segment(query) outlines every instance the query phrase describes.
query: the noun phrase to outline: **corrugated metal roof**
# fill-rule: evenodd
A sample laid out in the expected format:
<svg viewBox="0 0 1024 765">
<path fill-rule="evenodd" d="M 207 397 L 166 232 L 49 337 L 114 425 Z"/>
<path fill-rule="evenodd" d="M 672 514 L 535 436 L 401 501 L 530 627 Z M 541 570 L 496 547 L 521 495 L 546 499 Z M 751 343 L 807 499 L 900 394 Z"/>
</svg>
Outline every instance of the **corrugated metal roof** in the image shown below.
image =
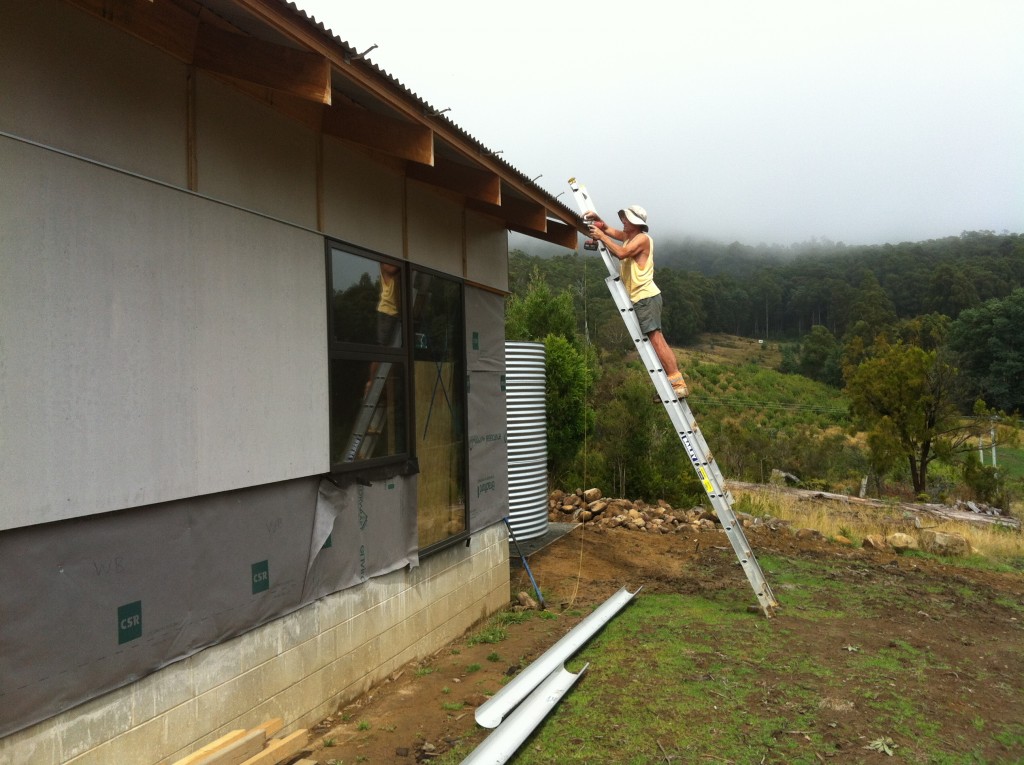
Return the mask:
<svg viewBox="0 0 1024 765">
<path fill-rule="evenodd" d="M 475 146 L 481 154 L 503 166 L 526 186 L 537 191 L 546 199 L 549 207 L 560 208 L 572 219 L 579 220 L 580 214 L 561 202 L 510 163 L 498 155 L 424 99 L 404 85 L 401 81 L 373 62 L 369 58 L 357 59 L 359 51 L 349 43 L 338 36 L 321 22 L 289 0 L 275 0 L 282 6 L 316 30 L 333 44 L 341 47 L 347 57 L 351 57 L 354 63 L 359 63 L 381 80 L 385 82 L 399 95 L 422 110 L 424 115 L 435 120 L 441 120 L 466 143 Z"/>
</svg>

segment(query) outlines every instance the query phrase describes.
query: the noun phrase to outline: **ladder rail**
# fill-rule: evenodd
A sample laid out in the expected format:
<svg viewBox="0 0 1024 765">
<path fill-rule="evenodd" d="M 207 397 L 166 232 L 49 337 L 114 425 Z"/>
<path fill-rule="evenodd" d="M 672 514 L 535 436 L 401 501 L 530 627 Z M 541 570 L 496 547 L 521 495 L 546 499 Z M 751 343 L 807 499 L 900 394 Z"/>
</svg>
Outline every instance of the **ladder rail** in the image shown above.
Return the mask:
<svg viewBox="0 0 1024 765">
<path fill-rule="evenodd" d="M 680 440 L 724 530 L 765 615 L 770 618 L 779 604 L 766 580 L 732 507 L 732 496 L 725 486 L 725 480 L 707 444 L 685 399 L 678 399 L 673 392 L 667 376 L 649 340 L 641 330 L 631 302 L 619 275 L 618 267 L 603 243 L 599 241 L 598 249 L 609 273 L 606 284 Z M 596 209 L 584 186 L 572 178 L 568 181 L 581 211 L 596 213 Z"/>
<path fill-rule="evenodd" d="M 394 362 L 385 361 L 378 363 L 369 387 L 365 393 L 351 434 L 343 454 L 343 462 L 350 462 L 365 459 L 372 451 L 381 432 L 381 425 L 386 414 L 385 409 L 380 406 L 380 401 Z M 400 323 L 391 330 L 389 347 L 400 347 L 403 329 Z M 414 300 L 417 292 L 414 288 L 413 296 Z"/>
<path fill-rule="evenodd" d="M 351 435 L 343 453 L 345 462 L 352 462 L 366 457 L 371 451 L 376 442 L 377 431 L 383 418 L 383 411 L 379 405 L 382 394 L 392 367 L 392 362 L 381 362 L 377 368 L 369 389 L 365 394 Z"/>
</svg>

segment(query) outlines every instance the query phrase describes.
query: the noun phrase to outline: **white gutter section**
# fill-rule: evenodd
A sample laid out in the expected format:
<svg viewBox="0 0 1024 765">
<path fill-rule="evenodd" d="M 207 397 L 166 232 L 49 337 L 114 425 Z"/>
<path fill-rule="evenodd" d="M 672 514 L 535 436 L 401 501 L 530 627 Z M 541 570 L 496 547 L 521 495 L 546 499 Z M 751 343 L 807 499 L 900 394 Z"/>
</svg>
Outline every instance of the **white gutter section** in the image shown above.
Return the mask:
<svg viewBox="0 0 1024 765">
<path fill-rule="evenodd" d="M 623 587 L 600 606 L 504 687 L 475 711 L 475 721 L 484 728 L 495 728 L 514 707 L 579 649 L 592 636 L 641 590 L 630 593 Z"/>
<path fill-rule="evenodd" d="M 502 765 L 507 762 L 564 695 L 587 669 L 588 663 L 575 675 L 569 672 L 562 667 L 549 675 L 510 716 L 479 745 L 467 758 L 462 761 L 462 765 Z"/>
</svg>

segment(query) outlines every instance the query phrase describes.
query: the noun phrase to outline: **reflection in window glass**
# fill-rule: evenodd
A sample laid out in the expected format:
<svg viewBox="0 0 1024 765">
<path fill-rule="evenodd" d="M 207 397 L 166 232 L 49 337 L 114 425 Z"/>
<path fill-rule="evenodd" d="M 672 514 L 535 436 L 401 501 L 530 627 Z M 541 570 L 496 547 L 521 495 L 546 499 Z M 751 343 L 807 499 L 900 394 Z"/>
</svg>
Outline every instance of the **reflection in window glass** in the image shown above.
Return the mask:
<svg viewBox="0 0 1024 765">
<path fill-rule="evenodd" d="M 361 467 L 402 466 L 414 455 L 420 468 L 417 484 L 417 518 L 420 550 L 436 549 L 467 532 L 466 372 L 462 285 L 456 280 L 410 269 L 410 265 L 361 251 L 357 254 L 331 242 L 328 253 L 329 346 L 331 419 L 330 428 L 331 468 L 338 471 Z"/>
<path fill-rule="evenodd" d="M 407 457 L 410 451 L 408 406 L 408 351 L 404 346 L 402 271 L 401 265 L 344 250 L 332 245 L 329 254 L 330 287 L 329 292 L 330 327 L 331 465 L 335 471 L 363 461 Z"/>
<path fill-rule="evenodd" d="M 379 345 L 398 348 L 402 345 L 401 320 L 400 316 L 402 301 L 401 271 L 399 266 L 346 252 L 337 248 L 331 250 L 331 312 L 332 338 L 335 342 Z"/>
<path fill-rule="evenodd" d="M 330 364 L 331 426 L 331 465 L 338 465 L 406 453 L 407 449 L 407 434 L 405 398 L 405 364 L 396 362 L 382 361 L 332 359 Z"/>
<path fill-rule="evenodd" d="M 418 501 L 419 544 L 421 548 L 429 547 L 466 530 L 466 482 L 464 340 L 461 284 L 419 272 L 414 279 L 413 325 L 414 391 L 416 419 L 416 452 L 419 463 Z"/>
</svg>

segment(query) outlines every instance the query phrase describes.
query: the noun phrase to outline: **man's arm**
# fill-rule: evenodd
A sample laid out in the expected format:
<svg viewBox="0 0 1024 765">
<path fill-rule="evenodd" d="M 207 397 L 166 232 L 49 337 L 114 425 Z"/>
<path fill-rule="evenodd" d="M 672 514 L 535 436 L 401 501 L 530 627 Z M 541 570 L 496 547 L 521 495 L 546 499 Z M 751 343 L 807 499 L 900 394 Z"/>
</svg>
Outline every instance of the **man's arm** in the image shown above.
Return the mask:
<svg viewBox="0 0 1024 765">
<path fill-rule="evenodd" d="M 642 267 L 650 250 L 650 241 L 647 234 L 643 233 L 638 234 L 625 246 L 614 241 L 608 231 L 594 227 L 590 230 L 592 237 L 603 242 L 610 253 L 615 257 L 621 260 L 633 258 L 637 260 L 638 266 Z"/>
<path fill-rule="evenodd" d="M 606 232 L 611 238 L 621 242 L 625 240 L 625 235 L 623 231 L 610 226 L 599 217 L 596 212 L 588 212 L 584 214 L 584 219 L 592 222 L 592 228 L 596 227 Z"/>
</svg>

